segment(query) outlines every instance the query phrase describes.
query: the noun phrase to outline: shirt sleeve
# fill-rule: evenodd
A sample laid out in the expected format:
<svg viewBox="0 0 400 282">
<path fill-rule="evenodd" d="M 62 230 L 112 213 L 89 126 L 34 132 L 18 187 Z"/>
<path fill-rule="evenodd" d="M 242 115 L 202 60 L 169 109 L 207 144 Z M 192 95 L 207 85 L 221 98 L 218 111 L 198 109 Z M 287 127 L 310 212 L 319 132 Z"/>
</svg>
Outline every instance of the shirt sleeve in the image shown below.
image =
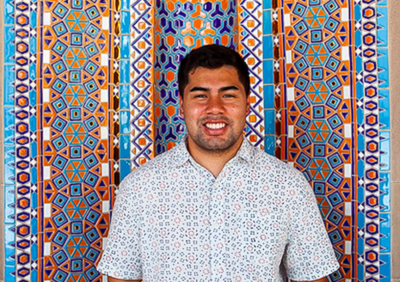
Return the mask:
<svg viewBox="0 0 400 282">
<path fill-rule="evenodd" d="M 128 175 L 120 185 L 113 210 L 111 222 L 106 245 L 99 263 L 96 269 L 100 272 L 115 278 L 124 279 L 142 279 L 142 272 L 140 246 L 140 235 L 137 208 L 139 207 L 135 206 L 135 194 L 133 191 L 133 186 L 132 175 Z"/>
<path fill-rule="evenodd" d="M 298 281 L 307 281 L 319 279 L 328 275 L 337 270 L 339 266 L 329 238 L 327 233 L 313 192 L 308 182 L 301 176 L 301 184 L 297 192 L 297 196 L 293 198 L 292 209 L 290 219 L 290 227 L 289 242 L 284 256 L 283 261 L 288 278 Z"/>
</svg>

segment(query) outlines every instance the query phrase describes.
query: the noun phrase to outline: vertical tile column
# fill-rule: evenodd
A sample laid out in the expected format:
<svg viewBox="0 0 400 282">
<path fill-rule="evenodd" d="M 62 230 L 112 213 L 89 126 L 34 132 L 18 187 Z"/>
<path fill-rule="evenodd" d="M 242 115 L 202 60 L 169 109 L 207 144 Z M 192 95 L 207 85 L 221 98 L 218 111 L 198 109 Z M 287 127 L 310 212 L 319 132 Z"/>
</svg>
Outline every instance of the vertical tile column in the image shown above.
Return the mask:
<svg viewBox="0 0 400 282">
<path fill-rule="evenodd" d="M 215 43 L 235 48 L 237 44 L 237 22 L 236 1 L 231 0 L 200 2 L 202 1 L 181 1 L 163 0 L 157 2 L 155 11 L 156 15 L 155 34 L 155 64 L 154 68 L 155 72 L 156 89 L 155 104 L 155 123 L 156 127 L 155 142 L 155 148 L 157 155 L 174 146 L 181 138 L 185 130 L 183 121 L 179 114 L 179 103 L 177 77 L 178 66 L 182 58 L 193 48 L 197 48 L 203 45 Z"/>
<path fill-rule="evenodd" d="M 11 274 L 15 271 L 16 266 L 15 253 L 15 204 L 16 200 L 15 191 L 16 184 L 15 183 L 15 121 L 14 100 L 15 90 L 15 68 L 16 64 L 15 53 L 15 8 L 14 1 L 8 0 L 3 2 L 4 14 L 3 46 L 4 54 L 2 54 L 4 63 L 4 96 L 3 100 L 4 118 L 3 132 L 4 136 L 4 176 L 4 191 L 2 192 L 4 197 L 4 211 L 2 211 L 4 215 L 4 234 L 0 234 L 4 239 L 4 276 L 6 282 L 15 281 L 15 276 Z"/>
<path fill-rule="evenodd" d="M 274 114 L 270 111 L 264 112 L 263 73 L 263 69 L 266 61 L 263 62 L 263 56 L 268 55 L 268 50 L 266 54 L 262 54 L 266 49 L 263 45 L 263 26 L 263 21 L 266 20 L 263 13 L 263 4 L 259 1 L 253 1 L 240 0 L 238 6 L 238 28 L 239 40 L 238 51 L 249 66 L 250 78 L 250 112 L 247 118 L 245 131 L 245 135 L 252 144 L 260 149 L 264 150 L 264 137 L 267 132 L 272 135 L 270 119 L 268 124 L 264 124 L 264 114 Z"/>
</svg>

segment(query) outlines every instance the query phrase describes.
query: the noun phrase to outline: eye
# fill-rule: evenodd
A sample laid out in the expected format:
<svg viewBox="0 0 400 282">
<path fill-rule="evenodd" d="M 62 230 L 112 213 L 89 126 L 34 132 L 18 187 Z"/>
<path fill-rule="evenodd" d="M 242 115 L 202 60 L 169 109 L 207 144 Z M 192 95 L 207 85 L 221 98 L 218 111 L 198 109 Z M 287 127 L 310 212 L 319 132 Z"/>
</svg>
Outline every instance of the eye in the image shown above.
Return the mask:
<svg viewBox="0 0 400 282">
<path fill-rule="evenodd" d="M 206 95 L 204 94 L 198 94 L 194 95 L 194 98 L 206 98 Z"/>
<path fill-rule="evenodd" d="M 232 94 L 226 93 L 228 94 L 224 94 L 223 97 L 226 98 L 234 98 L 235 96 L 236 95 Z"/>
</svg>

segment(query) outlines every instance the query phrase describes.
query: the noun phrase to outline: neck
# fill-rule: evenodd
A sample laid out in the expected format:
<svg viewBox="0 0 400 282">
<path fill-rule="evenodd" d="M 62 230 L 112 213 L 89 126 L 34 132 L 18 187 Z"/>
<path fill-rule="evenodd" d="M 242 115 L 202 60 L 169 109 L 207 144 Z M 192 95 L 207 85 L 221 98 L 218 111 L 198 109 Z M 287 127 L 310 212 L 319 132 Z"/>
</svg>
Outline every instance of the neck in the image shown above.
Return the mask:
<svg viewBox="0 0 400 282">
<path fill-rule="evenodd" d="M 191 155 L 196 162 L 212 173 L 216 179 L 228 161 L 232 159 L 236 154 L 240 147 L 243 141 L 242 135 L 240 139 L 231 147 L 225 150 L 212 151 L 210 150 L 205 150 L 199 147 L 188 137 L 188 150 Z"/>
</svg>

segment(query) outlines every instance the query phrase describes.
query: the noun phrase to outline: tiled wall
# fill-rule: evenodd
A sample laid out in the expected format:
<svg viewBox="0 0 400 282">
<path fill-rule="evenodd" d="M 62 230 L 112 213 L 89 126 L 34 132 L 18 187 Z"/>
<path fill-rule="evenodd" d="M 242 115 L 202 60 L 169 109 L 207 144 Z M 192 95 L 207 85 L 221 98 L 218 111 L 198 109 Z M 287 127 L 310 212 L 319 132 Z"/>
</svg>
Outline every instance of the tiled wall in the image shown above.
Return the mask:
<svg viewBox="0 0 400 282">
<path fill-rule="evenodd" d="M 331 281 L 391 281 L 391 235 L 391 138 L 389 77 L 388 40 L 388 3 L 384 0 L 257 0 L 193 1 L 144 1 L 114 0 L 82 1 L 5 0 L 3 4 L 4 60 L 3 70 L 4 198 L 4 274 L 6 281 L 98 281 L 103 278 L 94 268 L 106 236 L 116 190 L 120 182 L 131 170 L 177 143 L 185 130 L 179 114 L 175 77 L 179 61 L 189 49 L 205 44 L 220 43 L 238 49 L 251 68 L 251 111 L 244 134 L 252 143 L 301 170 L 312 185 L 342 269 L 330 276 Z"/>
</svg>

